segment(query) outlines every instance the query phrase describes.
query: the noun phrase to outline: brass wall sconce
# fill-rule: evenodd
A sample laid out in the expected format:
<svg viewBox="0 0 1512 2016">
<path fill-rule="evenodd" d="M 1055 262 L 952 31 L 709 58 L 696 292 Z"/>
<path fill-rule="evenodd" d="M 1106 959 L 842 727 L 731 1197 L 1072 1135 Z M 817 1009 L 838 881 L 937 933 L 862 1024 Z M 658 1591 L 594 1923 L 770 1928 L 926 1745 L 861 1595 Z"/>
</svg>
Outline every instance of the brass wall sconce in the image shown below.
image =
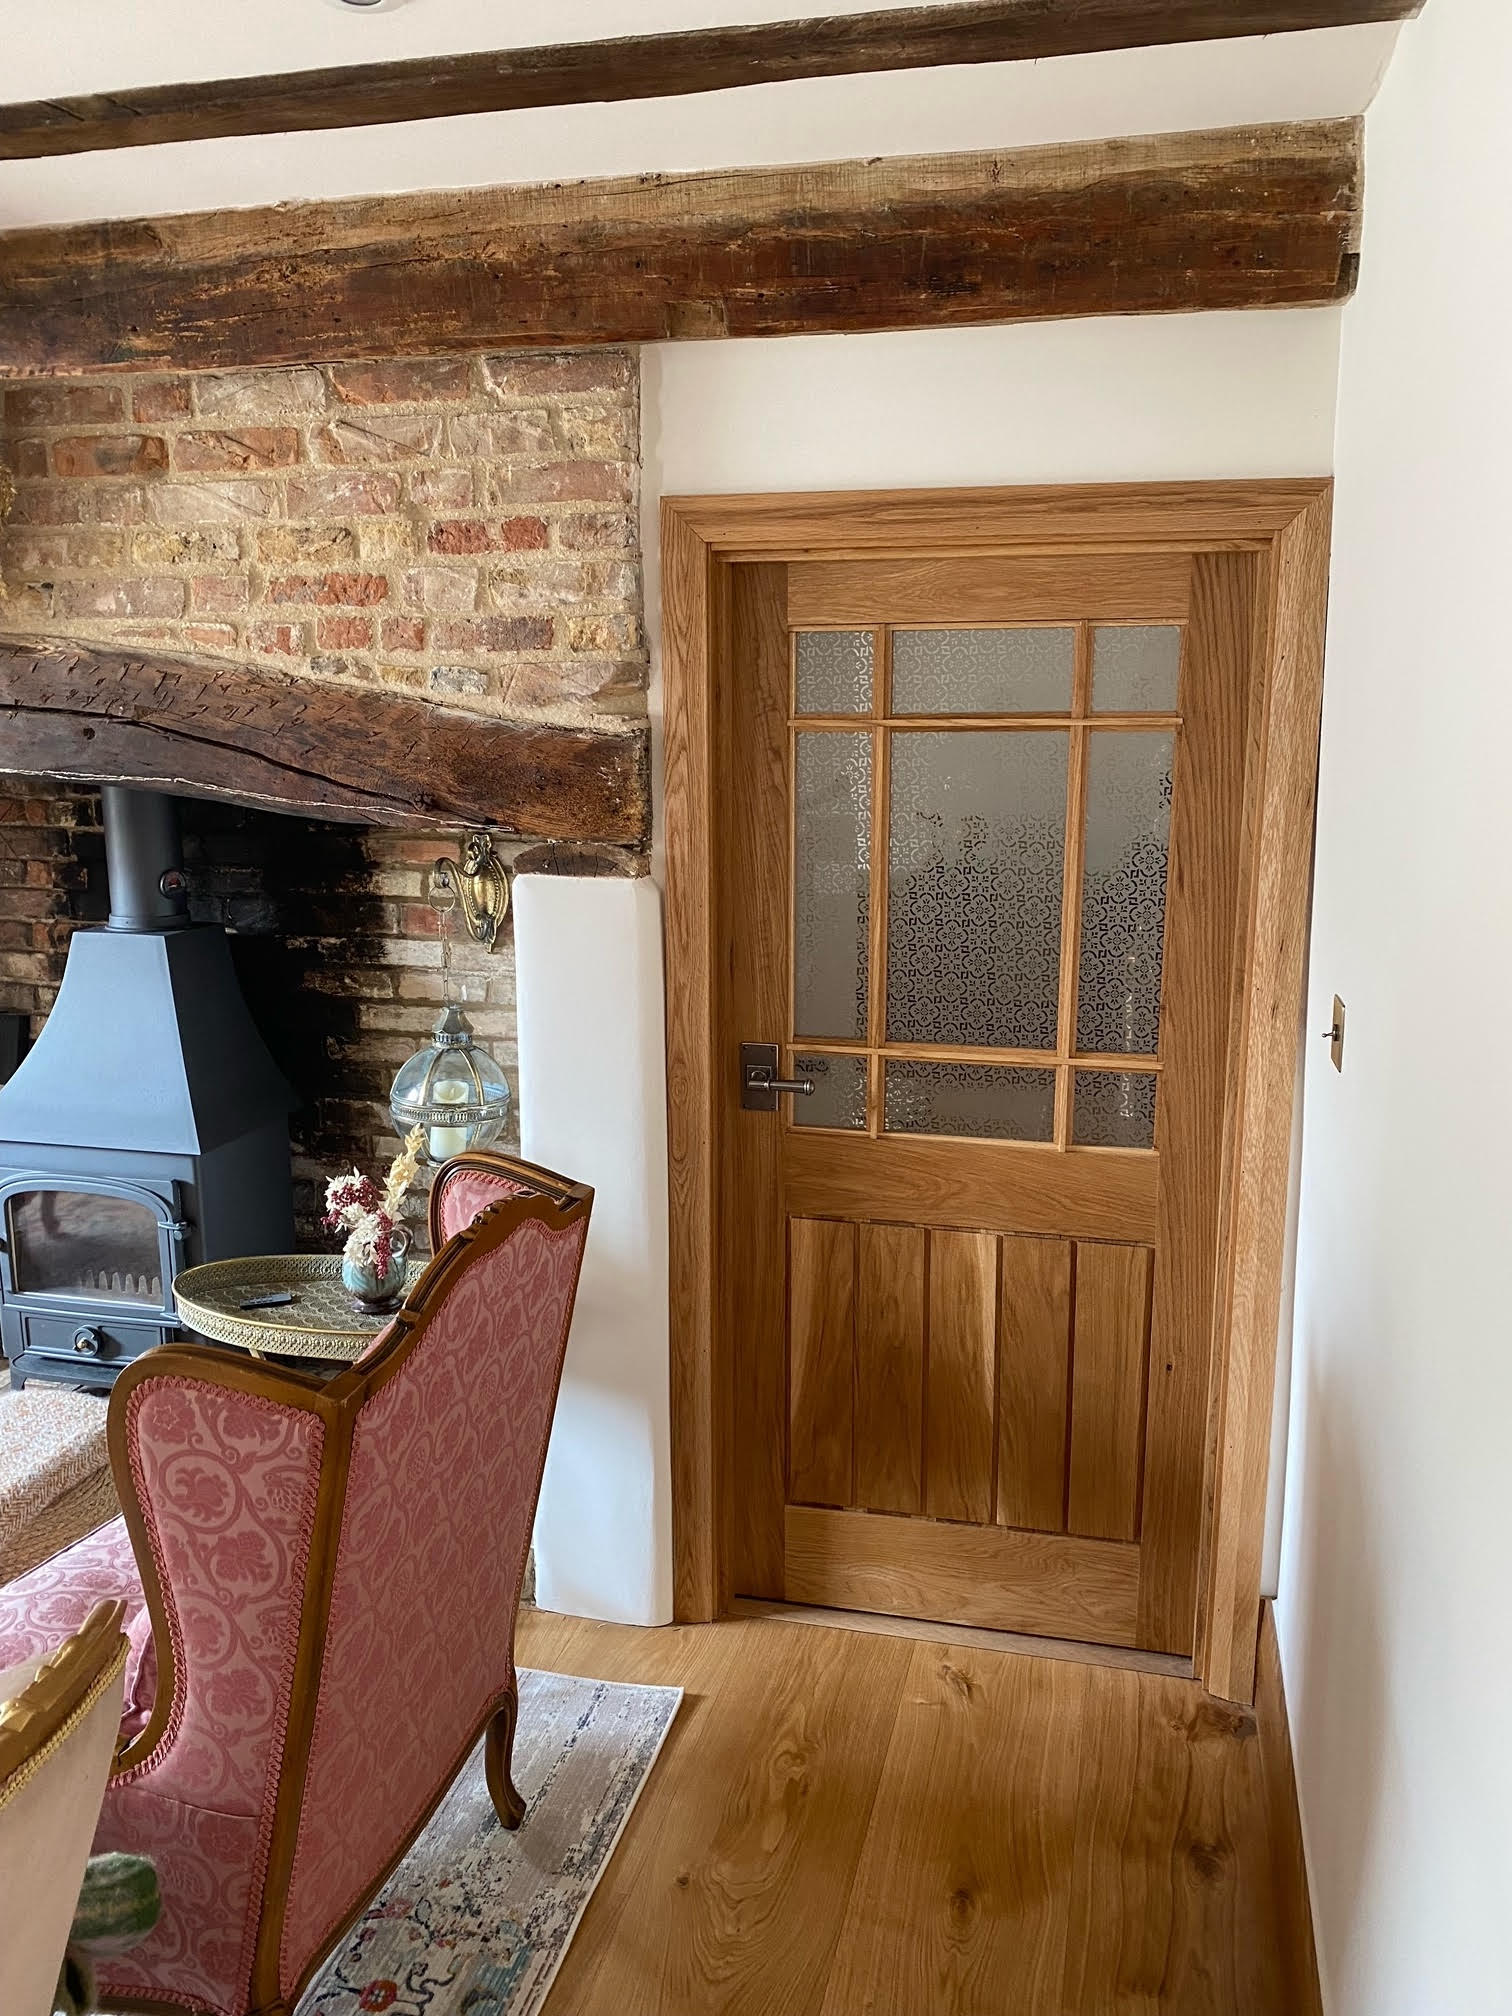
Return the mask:
<svg viewBox="0 0 1512 2016">
<path fill-rule="evenodd" d="M 436 892 L 452 891 L 459 902 L 469 936 L 490 951 L 497 949 L 499 934 L 509 911 L 510 887 L 507 868 L 494 849 L 492 838 L 487 832 L 470 832 L 465 838 L 459 860 L 443 855 L 434 864 L 433 879 Z"/>
</svg>

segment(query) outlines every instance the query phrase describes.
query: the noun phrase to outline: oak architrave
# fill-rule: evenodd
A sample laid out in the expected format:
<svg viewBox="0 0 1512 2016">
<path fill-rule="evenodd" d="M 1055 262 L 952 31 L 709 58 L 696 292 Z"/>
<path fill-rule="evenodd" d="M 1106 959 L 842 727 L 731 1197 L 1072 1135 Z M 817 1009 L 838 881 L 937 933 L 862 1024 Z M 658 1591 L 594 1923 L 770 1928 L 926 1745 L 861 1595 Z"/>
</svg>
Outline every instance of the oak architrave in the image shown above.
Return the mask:
<svg viewBox="0 0 1512 2016">
<path fill-rule="evenodd" d="M 714 975 L 720 810 L 712 794 L 721 653 L 711 615 L 730 567 L 742 560 L 807 559 L 857 554 L 1258 551 L 1269 587 L 1252 688 L 1263 732 L 1252 737 L 1246 784 L 1251 840 L 1243 862 L 1242 947 L 1236 990 L 1210 1382 L 1212 1424 L 1199 1585 L 1196 1672 L 1214 1694 L 1251 1700 L 1260 1605 L 1260 1571 L 1296 1052 L 1294 1007 L 1300 985 L 1321 687 L 1332 483 L 1327 477 L 1278 481 L 663 499 L 662 520 L 666 772 L 669 1148 L 675 1604 L 681 1621 L 718 1617 L 729 1598 L 722 1536 L 728 1531 L 728 1421 L 724 1419 L 718 1290 L 720 1094 L 715 1053 Z"/>
</svg>

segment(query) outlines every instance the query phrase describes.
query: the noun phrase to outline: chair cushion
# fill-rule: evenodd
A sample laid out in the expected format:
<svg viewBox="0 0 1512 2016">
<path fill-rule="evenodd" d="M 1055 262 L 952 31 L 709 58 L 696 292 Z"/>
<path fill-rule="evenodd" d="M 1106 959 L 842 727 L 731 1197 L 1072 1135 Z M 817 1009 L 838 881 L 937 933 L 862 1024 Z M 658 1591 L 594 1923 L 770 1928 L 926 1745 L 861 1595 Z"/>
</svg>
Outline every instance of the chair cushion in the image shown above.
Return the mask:
<svg viewBox="0 0 1512 2016">
<path fill-rule="evenodd" d="M 145 1597 L 124 1518 L 116 1518 L 0 1590 L 0 1670 L 35 1657 L 79 1629 L 98 1602 L 118 1598 L 126 1602 L 126 1631 L 129 1645 L 121 1733 L 132 1737 L 146 1725 L 156 1691 L 157 1667 Z"/>
</svg>

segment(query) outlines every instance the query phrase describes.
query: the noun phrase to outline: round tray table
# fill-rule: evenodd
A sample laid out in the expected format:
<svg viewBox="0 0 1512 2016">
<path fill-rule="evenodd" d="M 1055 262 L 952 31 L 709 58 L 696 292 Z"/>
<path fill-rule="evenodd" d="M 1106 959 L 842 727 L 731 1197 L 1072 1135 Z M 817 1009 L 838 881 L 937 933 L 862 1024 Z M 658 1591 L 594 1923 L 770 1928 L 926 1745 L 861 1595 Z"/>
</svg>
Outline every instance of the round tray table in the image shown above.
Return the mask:
<svg viewBox="0 0 1512 2016">
<path fill-rule="evenodd" d="M 245 1350 L 255 1356 L 281 1356 L 351 1362 L 361 1355 L 375 1336 L 392 1321 L 394 1310 L 374 1315 L 361 1310 L 341 1281 L 341 1258 L 336 1255 L 277 1255 L 247 1257 L 198 1265 L 179 1274 L 172 1285 L 180 1322 L 203 1338 Z M 287 1290 L 295 1296 L 291 1303 L 257 1310 L 243 1310 L 240 1305 L 251 1298 Z M 425 1261 L 414 1257 L 406 1263 L 406 1294 L 424 1269 Z"/>
</svg>

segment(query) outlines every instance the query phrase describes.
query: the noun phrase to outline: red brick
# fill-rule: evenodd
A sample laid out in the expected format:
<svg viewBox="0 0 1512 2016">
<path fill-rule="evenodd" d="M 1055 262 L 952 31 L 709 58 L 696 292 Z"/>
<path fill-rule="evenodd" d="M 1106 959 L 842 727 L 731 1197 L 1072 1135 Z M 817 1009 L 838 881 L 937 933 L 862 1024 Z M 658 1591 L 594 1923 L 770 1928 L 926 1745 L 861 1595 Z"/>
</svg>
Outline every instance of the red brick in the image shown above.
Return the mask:
<svg viewBox="0 0 1512 2016">
<path fill-rule="evenodd" d="M 263 621 L 252 624 L 248 634 L 249 645 L 259 651 L 289 655 L 301 655 L 304 650 L 303 630 L 301 625 Z"/>
<path fill-rule="evenodd" d="M 186 586 L 183 580 L 166 575 L 132 579 L 65 581 L 58 585 L 59 606 L 63 615 L 87 618 L 161 618 L 182 616 L 186 601 Z"/>
<path fill-rule="evenodd" d="M 6 445 L 4 458 L 6 465 L 15 476 L 23 478 L 45 477 L 48 472 L 46 443 L 35 439 L 17 439 Z"/>
<path fill-rule="evenodd" d="M 506 509 L 516 502 L 627 502 L 630 494 L 630 465 L 595 461 L 566 461 L 540 464 L 506 464 L 490 472 L 489 503 Z"/>
<path fill-rule="evenodd" d="M 132 391 L 132 410 L 137 420 L 158 421 L 188 416 L 191 411 L 190 387 L 187 378 L 159 378 L 135 381 Z"/>
<path fill-rule="evenodd" d="M 569 551 L 633 551 L 636 543 L 634 523 L 628 515 L 613 513 L 582 513 L 559 520 L 557 534 L 560 545 Z"/>
<path fill-rule="evenodd" d="M 235 626 L 230 624 L 190 624 L 185 626 L 183 634 L 186 640 L 205 649 L 231 651 L 237 647 L 237 632 Z"/>
<path fill-rule="evenodd" d="M 401 495 L 401 480 L 396 474 L 342 471 L 303 475 L 289 479 L 288 507 L 291 518 L 338 518 L 381 515 L 397 510 Z"/>
<path fill-rule="evenodd" d="M 168 465 L 167 443 L 159 436 L 127 433 L 63 438 L 54 442 L 52 451 L 54 471 L 60 478 L 80 478 L 139 475 L 164 470 Z"/>
<path fill-rule="evenodd" d="M 238 523 L 248 520 L 272 520 L 279 514 L 277 486 L 259 479 L 233 477 L 210 481 L 194 482 L 166 482 L 154 485 L 151 494 L 152 516 L 157 523 L 172 525 L 201 525 Z"/>
<path fill-rule="evenodd" d="M 245 575 L 195 577 L 190 583 L 190 607 L 197 612 L 218 615 L 239 613 L 247 608 L 249 601 L 249 580 Z"/>
<path fill-rule="evenodd" d="M 519 516 L 504 520 L 500 527 L 502 549 L 508 551 L 540 550 L 547 546 L 549 537 L 548 527 L 539 517 Z"/>
<path fill-rule="evenodd" d="M 410 499 L 422 508 L 434 512 L 458 513 L 470 510 L 475 500 L 472 471 L 465 469 L 441 469 L 427 468 L 412 472 L 408 480 Z"/>
<path fill-rule="evenodd" d="M 26 483 L 19 487 L 9 513 L 9 523 L 16 525 L 33 525 L 56 526 L 82 523 L 86 519 L 89 493 L 70 483 Z"/>
<path fill-rule="evenodd" d="M 179 470 L 229 473 L 289 466 L 300 460 L 300 436 L 294 428 L 251 427 L 232 431 L 192 431 L 178 436 L 173 449 L 173 464 Z"/>
<path fill-rule="evenodd" d="M 528 398 L 567 393 L 624 391 L 632 384 L 632 360 L 626 352 L 612 349 L 595 350 L 562 356 L 494 355 L 485 360 L 486 375 L 496 391 L 509 398 Z"/>
<path fill-rule="evenodd" d="M 550 649 L 553 639 L 553 623 L 550 617 L 509 617 L 494 616 L 437 623 L 433 628 L 436 648 L 447 651 L 476 652 L 518 652 Z"/>
<path fill-rule="evenodd" d="M 469 396 L 470 365 L 466 358 L 432 358 L 351 364 L 332 367 L 329 377 L 338 397 L 346 404 L 362 406 L 459 400 Z"/>
<path fill-rule="evenodd" d="M 418 652 L 424 648 L 425 636 L 425 626 L 422 619 L 410 617 L 392 617 L 384 619 L 381 631 L 382 648 L 389 651 Z"/>
<path fill-rule="evenodd" d="M 360 419 L 340 418 L 312 434 L 312 446 L 320 460 L 343 465 L 391 462 L 435 454 L 440 432 L 440 420 L 432 415 L 371 413 Z"/>
<path fill-rule="evenodd" d="M 370 648 L 374 640 L 374 625 L 372 617 L 341 615 L 321 617 L 317 622 L 316 639 L 318 649 L 324 651 L 339 651 Z"/>
<path fill-rule="evenodd" d="M 377 604 L 388 599 L 389 583 L 385 576 L 365 573 L 345 572 L 329 572 L 320 576 L 287 576 L 269 581 L 265 599 L 270 603 L 306 603 L 321 606 L 343 605 L 363 607 Z"/>
<path fill-rule="evenodd" d="M 469 555 L 498 550 L 498 536 L 493 526 L 482 521 L 470 520 L 452 520 L 432 524 L 428 537 L 429 550 L 438 554 Z"/>
<path fill-rule="evenodd" d="M 118 387 L 52 382 L 9 387 L 5 396 L 5 418 L 11 426 L 51 426 L 108 424 L 122 420 L 124 411 L 122 391 Z"/>
<path fill-rule="evenodd" d="M 110 571 L 122 564 L 124 534 L 114 529 L 88 529 L 72 530 L 13 530 L 4 539 L 4 563 L 14 576 L 56 569 L 87 568 Z"/>
</svg>

